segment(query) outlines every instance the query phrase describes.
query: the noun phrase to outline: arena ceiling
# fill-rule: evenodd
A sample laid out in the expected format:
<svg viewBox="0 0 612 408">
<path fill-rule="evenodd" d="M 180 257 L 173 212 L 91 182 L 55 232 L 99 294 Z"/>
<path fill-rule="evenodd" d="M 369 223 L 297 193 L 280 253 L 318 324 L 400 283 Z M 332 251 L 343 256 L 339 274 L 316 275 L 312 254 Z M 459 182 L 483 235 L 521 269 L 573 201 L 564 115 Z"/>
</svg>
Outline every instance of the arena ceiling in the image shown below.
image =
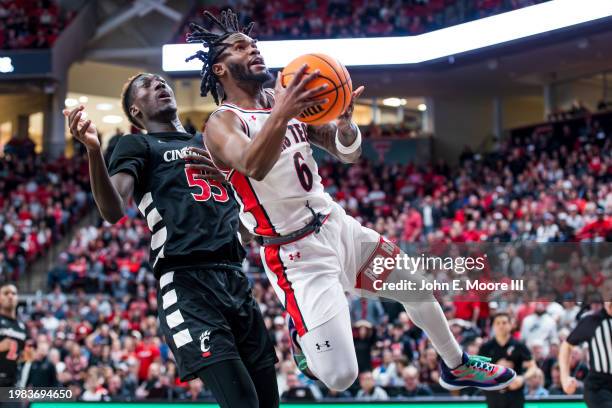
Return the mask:
<svg viewBox="0 0 612 408">
<path fill-rule="evenodd" d="M 96 5 L 97 27 L 93 36 L 89 41 L 87 50 L 84 56 L 85 60 L 104 62 L 111 62 L 143 68 L 161 67 L 161 46 L 171 40 L 183 22 L 184 18 L 192 9 L 194 1 L 190 0 L 137 0 L 129 2 L 118 0 L 98 0 Z"/>
<path fill-rule="evenodd" d="M 494 47 L 487 49 L 408 67 L 400 66 L 380 68 L 351 68 L 354 84 L 367 84 L 369 97 L 398 96 L 451 95 L 470 93 L 476 95 L 528 95 L 541 94 L 543 84 L 570 80 L 612 70 L 612 50 L 609 46 L 612 42 L 612 19 L 603 19 L 593 23 L 581 25 Z M 157 72 L 161 71 L 161 46 L 171 41 L 187 15 L 192 10 L 194 2 L 187 0 L 137 0 L 130 3 L 117 0 L 98 0 L 97 5 L 98 24 L 95 33 L 89 42 L 83 60 L 123 65 Z M 198 85 L 197 74 L 191 73 L 181 78 L 181 87 L 193 88 L 191 94 L 197 94 Z"/>
</svg>

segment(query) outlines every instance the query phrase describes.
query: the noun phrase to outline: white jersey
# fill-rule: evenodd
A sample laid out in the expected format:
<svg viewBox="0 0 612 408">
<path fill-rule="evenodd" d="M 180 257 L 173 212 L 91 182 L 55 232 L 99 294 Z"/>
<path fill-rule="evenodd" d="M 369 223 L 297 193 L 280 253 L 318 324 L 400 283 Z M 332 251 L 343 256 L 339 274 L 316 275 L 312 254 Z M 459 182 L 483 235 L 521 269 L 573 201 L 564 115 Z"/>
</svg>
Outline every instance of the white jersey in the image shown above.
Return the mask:
<svg viewBox="0 0 612 408">
<path fill-rule="evenodd" d="M 240 207 L 240 219 L 250 232 L 256 235 L 267 236 L 285 235 L 303 227 L 312 220 L 313 216 L 307 204 L 316 212 L 327 214 L 331 211 L 332 199 L 324 190 L 308 137 L 306 124 L 292 118 L 288 124 L 282 151 L 278 160 L 263 180 L 259 181 L 246 176 L 235 170 L 220 169 L 231 184 Z M 230 111 L 237 115 L 248 137 L 254 139 L 271 113 L 271 109 L 244 109 L 228 103 L 219 106 L 211 115 L 224 111 Z"/>
</svg>

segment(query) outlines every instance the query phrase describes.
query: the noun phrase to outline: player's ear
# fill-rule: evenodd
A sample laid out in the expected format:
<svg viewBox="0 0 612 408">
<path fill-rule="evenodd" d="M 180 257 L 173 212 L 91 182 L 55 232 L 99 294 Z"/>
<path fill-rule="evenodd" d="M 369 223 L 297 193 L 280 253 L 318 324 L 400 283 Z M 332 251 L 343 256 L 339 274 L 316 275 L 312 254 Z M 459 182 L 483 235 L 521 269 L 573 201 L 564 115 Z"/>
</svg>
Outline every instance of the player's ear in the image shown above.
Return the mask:
<svg viewBox="0 0 612 408">
<path fill-rule="evenodd" d="M 129 109 L 129 112 L 131 116 L 138 119 L 141 112 L 135 104 L 132 104 Z"/>
<path fill-rule="evenodd" d="M 215 76 L 220 77 L 221 77 L 225 74 L 226 70 L 225 64 L 221 63 L 214 63 L 212 67 L 212 72 Z"/>
</svg>

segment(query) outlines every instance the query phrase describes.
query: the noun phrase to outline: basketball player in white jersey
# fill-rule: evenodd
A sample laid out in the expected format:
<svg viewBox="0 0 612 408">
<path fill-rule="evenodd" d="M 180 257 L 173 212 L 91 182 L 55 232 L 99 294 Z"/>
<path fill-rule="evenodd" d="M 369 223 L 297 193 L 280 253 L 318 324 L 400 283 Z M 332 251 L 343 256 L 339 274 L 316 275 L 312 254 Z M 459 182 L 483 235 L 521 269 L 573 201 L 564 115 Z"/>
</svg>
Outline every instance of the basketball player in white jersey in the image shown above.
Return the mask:
<svg viewBox="0 0 612 408">
<path fill-rule="evenodd" d="M 363 86 L 354 91 L 350 107 L 336 122 L 321 126 L 309 126 L 295 119 L 302 111 L 323 102 L 313 98 L 326 87 L 307 90 L 306 85 L 316 77 L 318 71 L 305 75 L 306 66 L 300 69 L 285 89 L 278 76 L 274 90 L 264 89 L 263 84 L 271 78 L 254 40 L 239 30 L 236 14 L 223 12 L 223 24 L 209 13 L 204 13 L 222 33 L 215 33 L 194 24 L 188 42 L 203 42 L 209 51 L 193 55 L 204 62 L 202 73 L 202 96 L 210 92 L 219 106 L 211 115 L 206 127 L 205 143 L 215 163 L 231 184 L 241 208 L 241 222 L 262 242 L 261 257 L 271 284 L 292 319 L 299 348 L 297 363 L 303 371 L 307 370 L 331 389 L 344 390 L 356 380 L 358 370 L 345 291 L 355 291 L 375 256 L 399 254 L 401 250 L 372 230 L 361 226 L 325 193 L 310 144 L 318 145 L 343 162 L 352 163 L 360 156 L 361 137 L 358 128 L 351 120 L 354 99 L 362 93 Z M 470 386 L 491 390 L 504 388 L 515 378 L 515 371 L 489 363 L 486 358 L 464 354 L 451 333 L 441 307 L 429 293 L 427 298 L 420 301 L 401 301 L 413 322 L 424 330 L 441 357 L 441 384 L 448 389 L 459 389 Z"/>
</svg>

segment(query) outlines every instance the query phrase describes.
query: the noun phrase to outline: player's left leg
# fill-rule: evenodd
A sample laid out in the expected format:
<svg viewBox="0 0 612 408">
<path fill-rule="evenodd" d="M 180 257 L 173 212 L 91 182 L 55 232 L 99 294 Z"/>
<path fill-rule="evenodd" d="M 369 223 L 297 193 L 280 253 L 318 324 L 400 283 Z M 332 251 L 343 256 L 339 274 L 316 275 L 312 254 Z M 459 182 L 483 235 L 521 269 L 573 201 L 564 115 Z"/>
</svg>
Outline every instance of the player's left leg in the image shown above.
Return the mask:
<svg viewBox="0 0 612 408">
<path fill-rule="evenodd" d="M 404 307 L 411 320 L 426 333 L 432 344 L 442 359 L 440 366 L 441 370 L 439 382 L 442 387 L 451 390 L 458 390 L 470 386 L 488 390 L 497 390 L 505 388 L 514 380 L 516 374 L 512 369 L 491 363 L 489 358 L 478 356 L 471 356 L 462 351 L 451 331 L 442 309 L 432 294 L 430 300 L 407 301 L 400 295 L 396 298 Z"/>
<path fill-rule="evenodd" d="M 221 408 L 233 408 L 237 407 L 252 408 L 260 408 L 258 397 L 254 384 L 243 362 L 238 359 L 233 360 L 227 360 L 205 367 L 196 374 L 212 392 L 214 396 Z"/>
<path fill-rule="evenodd" d="M 249 370 L 249 373 L 256 390 L 257 395 L 259 402 L 259 408 L 278 408 L 280 403 L 276 373 L 276 368 L 272 365 L 258 370 L 253 371 Z"/>
<path fill-rule="evenodd" d="M 514 371 L 498 365 L 490 364 L 485 358 L 478 356 L 469 356 L 463 352 L 450 330 L 447 320 L 439 304 L 431 291 L 416 290 L 411 299 L 406 299 L 406 291 L 383 291 L 375 290 L 372 280 L 373 261 L 376 257 L 393 258 L 404 255 L 398 247 L 385 239 L 376 232 L 362 226 L 352 217 L 345 215 L 344 230 L 341 239 L 341 246 L 345 255 L 344 264 L 348 273 L 356 271 L 356 276 L 349 277 L 357 289 L 363 289 L 359 294 L 382 297 L 400 302 L 404 307 L 410 319 L 425 332 L 442 359 L 440 384 L 445 388 L 453 390 L 471 386 L 491 390 L 505 388 L 516 376 Z M 403 281 L 412 281 L 420 288 L 420 283 L 426 277 L 410 273 L 406 270 L 394 269 L 378 276 L 384 280 Z"/>
<path fill-rule="evenodd" d="M 235 304 L 240 305 L 230 318 L 232 329 L 238 350 L 255 387 L 259 403 L 259 408 L 277 408 L 279 404 L 279 395 L 276 374 L 274 365 L 278 361 L 271 338 L 258 305 L 251 293 L 249 284 L 247 278 L 241 272 L 233 271 L 234 276 L 230 290 L 234 296 Z"/>
</svg>

